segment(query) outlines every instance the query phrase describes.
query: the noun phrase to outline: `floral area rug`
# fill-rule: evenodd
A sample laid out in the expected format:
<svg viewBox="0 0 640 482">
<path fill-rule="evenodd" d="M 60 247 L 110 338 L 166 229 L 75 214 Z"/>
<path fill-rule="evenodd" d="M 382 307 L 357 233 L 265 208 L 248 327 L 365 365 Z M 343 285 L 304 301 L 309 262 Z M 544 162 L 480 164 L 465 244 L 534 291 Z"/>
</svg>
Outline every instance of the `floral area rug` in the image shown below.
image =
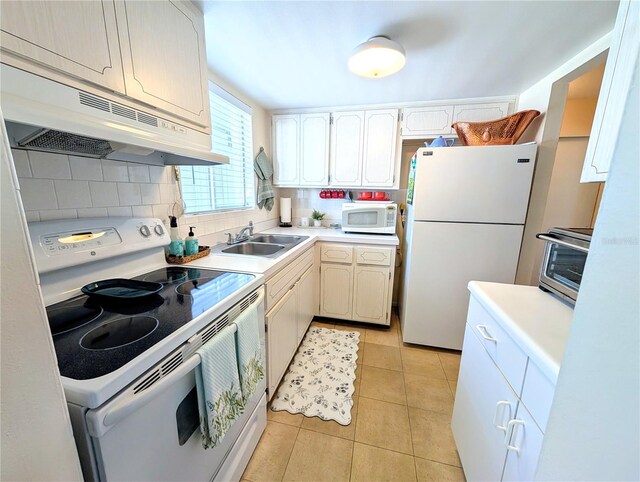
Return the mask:
<svg viewBox="0 0 640 482">
<path fill-rule="evenodd" d="M 293 414 L 301 413 L 308 417 L 319 417 L 324 420 L 334 420 L 342 425 L 349 425 L 351 421 L 352 395 L 354 391 L 354 385 L 359 333 L 311 326 L 302 342 L 271 403 L 271 410 L 276 411 L 287 411 Z"/>
</svg>

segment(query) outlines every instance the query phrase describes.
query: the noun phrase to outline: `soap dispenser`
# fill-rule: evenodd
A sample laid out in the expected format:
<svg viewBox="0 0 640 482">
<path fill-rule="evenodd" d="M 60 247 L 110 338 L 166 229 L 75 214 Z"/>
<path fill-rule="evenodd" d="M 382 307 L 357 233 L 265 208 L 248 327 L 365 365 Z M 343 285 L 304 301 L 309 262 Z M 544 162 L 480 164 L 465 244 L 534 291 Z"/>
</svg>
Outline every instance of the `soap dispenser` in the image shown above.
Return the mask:
<svg viewBox="0 0 640 482">
<path fill-rule="evenodd" d="M 177 223 L 177 218 L 174 216 L 170 216 L 170 235 L 169 254 L 177 256 L 184 256 L 184 248 L 182 239 L 180 236 Z"/>
<path fill-rule="evenodd" d="M 188 256 L 197 254 L 199 249 L 198 240 L 195 236 L 193 231 L 194 227 L 190 226 L 190 230 L 188 236 L 185 240 L 185 254 Z"/>
</svg>

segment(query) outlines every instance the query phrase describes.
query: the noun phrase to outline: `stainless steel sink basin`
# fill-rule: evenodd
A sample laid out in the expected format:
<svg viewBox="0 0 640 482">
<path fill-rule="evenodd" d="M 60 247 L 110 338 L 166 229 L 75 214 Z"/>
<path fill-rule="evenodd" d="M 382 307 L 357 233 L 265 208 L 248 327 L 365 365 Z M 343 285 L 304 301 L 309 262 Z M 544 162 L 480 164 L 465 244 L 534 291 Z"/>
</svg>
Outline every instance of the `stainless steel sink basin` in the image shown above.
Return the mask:
<svg viewBox="0 0 640 482">
<path fill-rule="evenodd" d="M 309 236 L 303 236 L 257 233 L 251 239 L 233 245 L 223 244 L 216 245 L 212 249 L 213 254 L 257 256 L 271 258 L 277 258 L 300 243 L 309 238 Z"/>
<path fill-rule="evenodd" d="M 307 236 L 280 235 L 280 234 L 257 234 L 249 241 L 255 243 L 266 243 L 288 245 L 292 245 L 297 244 L 307 238 Z"/>
<path fill-rule="evenodd" d="M 250 242 L 244 242 L 239 244 L 230 246 L 221 250 L 222 253 L 261 256 L 269 256 L 285 249 L 285 246 L 277 244 L 258 243 Z"/>
</svg>

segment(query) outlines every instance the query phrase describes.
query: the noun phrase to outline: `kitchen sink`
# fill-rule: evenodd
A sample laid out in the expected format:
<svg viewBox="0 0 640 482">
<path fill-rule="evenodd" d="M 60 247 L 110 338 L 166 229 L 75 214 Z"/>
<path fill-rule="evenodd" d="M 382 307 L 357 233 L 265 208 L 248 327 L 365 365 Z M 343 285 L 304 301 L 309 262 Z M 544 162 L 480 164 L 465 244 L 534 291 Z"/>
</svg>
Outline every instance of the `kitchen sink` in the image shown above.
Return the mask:
<svg viewBox="0 0 640 482">
<path fill-rule="evenodd" d="M 250 239 L 233 245 L 221 244 L 214 246 L 211 251 L 213 254 L 257 256 L 271 258 L 275 258 L 283 254 L 310 237 L 308 236 L 303 236 L 257 233 Z"/>
<path fill-rule="evenodd" d="M 256 256 L 269 256 L 285 249 L 285 246 L 277 244 L 273 244 L 249 242 L 244 242 L 236 245 L 229 246 L 220 250 L 220 252 L 228 254 L 253 255 Z"/>
<path fill-rule="evenodd" d="M 250 242 L 255 243 L 266 243 L 288 245 L 293 245 L 298 244 L 303 240 L 308 238 L 308 236 L 281 235 L 276 234 L 258 234 L 251 238 Z"/>
</svg>

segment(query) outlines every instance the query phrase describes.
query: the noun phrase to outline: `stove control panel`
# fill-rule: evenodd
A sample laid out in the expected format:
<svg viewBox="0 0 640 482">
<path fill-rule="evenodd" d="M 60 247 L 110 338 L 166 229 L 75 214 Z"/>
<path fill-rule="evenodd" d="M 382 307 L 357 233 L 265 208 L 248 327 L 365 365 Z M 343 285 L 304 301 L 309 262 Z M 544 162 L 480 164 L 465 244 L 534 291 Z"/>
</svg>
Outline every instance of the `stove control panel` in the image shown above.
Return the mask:
<svg viewBox="0 0 640 482">
<path fill-rule="evenodd" d="M 107 218 L 87 218 L 28 223 L 29 231 L 39 273 L 45 273 L 62 269 L 140 252 L 145 252 L 144 256 L 155 256 L 160 259 L 164 259 L 164 247 L 170 243 L 169 236 L 159 218 L 141 218 L 109 217 Z"/>
<path fill-rule="evenodd" d="M 70 232 L 42 235 L 40 238 L 40 243 L 47 255 L 60 255 L 73 252 L 89 250 L 122 243 L 122 239 L 118 233 L 114 228 L 101 228 L 87 231 L 77 232 Z"/>
</svg>

